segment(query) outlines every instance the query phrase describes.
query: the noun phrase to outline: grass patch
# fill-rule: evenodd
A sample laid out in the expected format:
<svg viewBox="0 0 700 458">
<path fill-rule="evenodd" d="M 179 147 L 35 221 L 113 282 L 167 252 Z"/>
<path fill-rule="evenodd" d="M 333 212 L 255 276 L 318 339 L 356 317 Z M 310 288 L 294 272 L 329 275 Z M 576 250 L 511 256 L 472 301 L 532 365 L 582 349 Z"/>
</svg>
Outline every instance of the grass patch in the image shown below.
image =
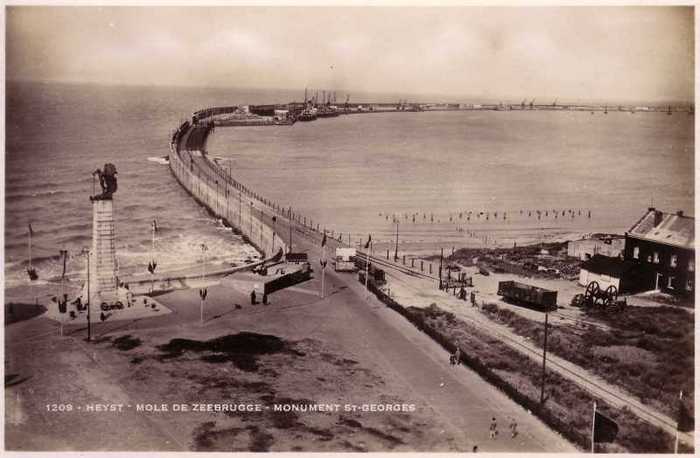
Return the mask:
<svg viewBox="0 0 700 458">
<path fill-rule="evenodd" d="M 430 308 L 403 307 L 371 284 L 371 289 L 385 304 L 405 317 L 449 352 L 454 352 L 458 344 L 462 351 L 461 360 L 484 379 L 504 392 L 515 401 L 536 415 L 548 425 L 585 450 L 590 449 L 590 434 L 593 397 L 578 385 L 552 372 L 548 372 L 544 403 L 540 404 L 541 369 L 539 364 L 469 324 L 455 318 L 453 314 L 443 311 L 433 304 Z M 661 429 L 643 422 L 626 409 L 616 409 L 596 399 L 600 411 L 616 421 L 620 429 L 614 444 L 601 444 L 596 449 L 602 452 L 667 453 L 673 450 L 674 438 Z"/>
<path fill-rule="evenodd" d="M 694 389 L 694 325 L 692 316 L 682 309 L 671 307 L 640 307 L 628 306 L 623 313 L 589 313 L 589 317 L 597 319 L 609 326 L 611 331 L 590 326 L 573 333 L 569 327 L 550 325 L 547 350 L 592 372 L 613 385 L 621 386 L 644 402 L 673 417 L 677 412 L 678 394 L 681 390 L 692 400 Z M 516 334 L 527 337 L 537 346 L 542 347 L 544 328 L 542 323 L 521 316 L 509 310 L 501 308 L 494 304 L 485 304 L 482 311 L 495 321 L 510 327 Z"/>
<path fill-rule="evenodd" d="M 211 363 L 221 363 L 230 362 L 240 369 L 249 372 L 257 371 L 258 367 L 257 360 L 257 355 L 277 353 L 287 350 L 287 345 L 285 341 L 275 336 L 246 332 L 224 336 L 204 341 L 199 341 L 187 339 L 173 339 L 166 344 L 156 347 L 163 353 L 157 358 L 161 361 L 178 357 L 183 355 L 187 352 L 204 353 L 210 353 L 202 356 L 201 360 Z"/>
<path fill-rule="evenodd" d="M 122 351 L 128 351 L 141 345 L 142 341 L 138 338 L 134 338 L 129 335 L 124 335 L 117 338 L 112 341 L 112 345 L 116 347 Z"/>
</svg>

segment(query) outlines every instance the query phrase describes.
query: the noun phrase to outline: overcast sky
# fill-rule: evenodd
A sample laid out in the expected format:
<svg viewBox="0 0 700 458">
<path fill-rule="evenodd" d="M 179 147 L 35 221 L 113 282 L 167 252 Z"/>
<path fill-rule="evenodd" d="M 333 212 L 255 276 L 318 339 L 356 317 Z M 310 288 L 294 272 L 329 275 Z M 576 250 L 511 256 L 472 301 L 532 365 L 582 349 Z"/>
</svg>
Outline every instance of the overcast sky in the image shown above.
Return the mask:
<svg viewBox="0 0 700 458">
<path fill-rule="evenodd" d="M 120 84 L 229 86 L 292 89 L 304 88 L 426 94 L 448 94 L 490 97 L 628 100 L 690 100 L 693 96 L 694 48 L 693 9 L 688 7 L 652 7 L 388 8 L 366 7 L 345 8 L 257 7 L 12 7 L 6 9 L 6 77 L 10 80 L 84 81 Z"/>
</svg>

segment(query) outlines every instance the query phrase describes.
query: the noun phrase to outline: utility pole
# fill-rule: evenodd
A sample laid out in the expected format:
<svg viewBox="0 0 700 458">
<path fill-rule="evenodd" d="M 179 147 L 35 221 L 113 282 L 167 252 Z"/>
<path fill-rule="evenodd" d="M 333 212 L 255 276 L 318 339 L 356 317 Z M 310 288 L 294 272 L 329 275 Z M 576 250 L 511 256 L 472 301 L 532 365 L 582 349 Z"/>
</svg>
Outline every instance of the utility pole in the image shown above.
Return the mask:
<svg viewBox="0 0 700 458">
<path fill-rule="evenodd" d="M 545 382 L 546 371 L 545 373 L 546 365 L 547 340 L 548 332 L 548 311 L 545 311 L 544 339 L 543 351 L 542 374 L 542 378 L 540 400 L 540 404 L 543 404 L 544 400 Z"/>
</svg>

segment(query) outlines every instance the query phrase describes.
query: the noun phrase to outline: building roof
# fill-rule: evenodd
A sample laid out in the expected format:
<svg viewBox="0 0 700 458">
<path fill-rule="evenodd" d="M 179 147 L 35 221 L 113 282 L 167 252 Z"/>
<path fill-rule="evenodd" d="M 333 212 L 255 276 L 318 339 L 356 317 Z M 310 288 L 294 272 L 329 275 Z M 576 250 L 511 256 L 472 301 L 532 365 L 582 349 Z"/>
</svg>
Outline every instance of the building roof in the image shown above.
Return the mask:
<svg viewBox="0 0 700 458">
<path fill-rule="evenodd" d="M 646 214 L 628 231 L 628 235 L 641 239 L 663 244 L 694 250 L 694 218 L 683 216 L 682 212 L 676 213 L 668 213 L 657 210 L 653 208 L 649 208 Z"/>
<path fill-rule="evenodd" d="M 621 278 L 623 274 L 635 268 L 637 264 L 614 257 L 610 257 L 596 254 L 590 259 L 582 263 L 581 270 L 585 270 L 593 273 L 612 276 L 610 277 Z"/>
</svg>

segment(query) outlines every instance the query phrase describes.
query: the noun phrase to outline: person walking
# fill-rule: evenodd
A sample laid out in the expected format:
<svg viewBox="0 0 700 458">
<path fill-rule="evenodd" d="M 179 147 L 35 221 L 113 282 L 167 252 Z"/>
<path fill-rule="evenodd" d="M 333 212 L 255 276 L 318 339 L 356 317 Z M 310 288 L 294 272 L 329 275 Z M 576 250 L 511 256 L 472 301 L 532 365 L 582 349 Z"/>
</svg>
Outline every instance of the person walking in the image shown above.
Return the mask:
<svg viewBox="0 0 700 458">
<path fill-rule="evenodd" d="M 497 424 L 496 419 L 497 418 L 493 417 L 492 418 L 489 429 L 490 439 L 495 439 L 498 434 Z"/>
<path fill-rule="evenodd" d="M 454 363 L 455 365 L 459 365 L 461 360 L 461 351 L 459 346 L 457 346 L 457 348 L 454 354 Z"/>
<path fill-rule="evenodd" d="M 253 288 L 250 295 L 251 305 L 255 305 L 256 303 L 256 294 L 254 289 Z"/>
<path fill-rule="evenodd" d="M 514 417 L 512 420 L 509 426 L 509 427 L 511 431 L 511 437 L 514 438 L 518 435 L 517 427 L 518 427 L 517 423 Z"/>
</svg>

